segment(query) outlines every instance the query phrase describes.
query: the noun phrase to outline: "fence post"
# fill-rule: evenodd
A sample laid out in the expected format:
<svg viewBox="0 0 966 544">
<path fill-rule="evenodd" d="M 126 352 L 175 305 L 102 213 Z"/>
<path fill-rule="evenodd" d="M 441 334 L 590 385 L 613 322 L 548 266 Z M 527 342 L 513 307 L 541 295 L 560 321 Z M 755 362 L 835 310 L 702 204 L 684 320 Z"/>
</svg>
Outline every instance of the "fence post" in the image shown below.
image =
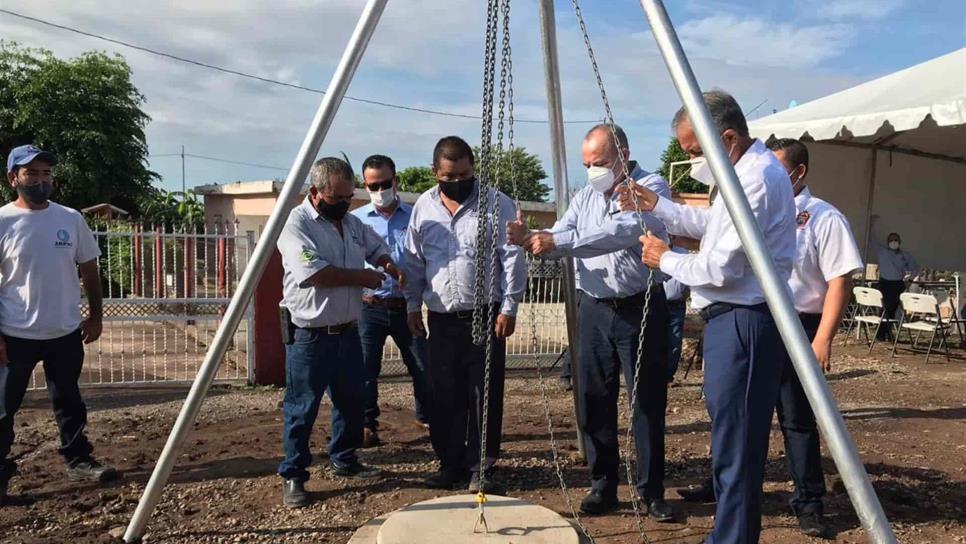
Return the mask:
<svg viewBox="0 0 966 544">
<path fill-rule="evenodd" d="M 271 255 L 263 274 L 254 291 L 253 306 L 253 331 L 249 331 L 249 335 L 254 334 L 257 341 L 253 343 L 254 355 L 254 374 L 252 378 L 255 385 L 285 386 L 285 352 L 281 337 L 279 304 L 282 299 L 282 286 L 283 270 L 280 253 L 276 250 Z"/>
<path fill-rule="evenodd" d="M 132 279 L 134 297 L 143 297 L 142 273 L 143 265 L 143 249 L 142 245 L 143 239 L 141 233 L 141 225 L 134 225 L 133 230 L 133 249 L 132 247 L 134 262 L 134 276 Z"/>
<path fill-rule="evenodd" d="M 218 296 L 223 298 L 227 296 L 227 247 L 228 227 L 228 222 L 226 221 L 224 234 L 220 230 L 220 224 L 218 228 L 216 264 L 217 284 Z"/>
<path fill-rule="evenodd" d="M 185 298 L 190 298 L 194 296 L 194 289 L 196 261 L 195 252 L 195 237 L 197 234 L 197 228 L 194 233 L 184 232 L 184 294 Z"/>
<path fill-rule="evenodd" d="M 154 298 L 163 298 L 166 296 L 164 272 L 164 239 L 162 235 L 164 231 L 163 225 L 155 228 L 154 261 L 155 275 Z"/>
</svg>

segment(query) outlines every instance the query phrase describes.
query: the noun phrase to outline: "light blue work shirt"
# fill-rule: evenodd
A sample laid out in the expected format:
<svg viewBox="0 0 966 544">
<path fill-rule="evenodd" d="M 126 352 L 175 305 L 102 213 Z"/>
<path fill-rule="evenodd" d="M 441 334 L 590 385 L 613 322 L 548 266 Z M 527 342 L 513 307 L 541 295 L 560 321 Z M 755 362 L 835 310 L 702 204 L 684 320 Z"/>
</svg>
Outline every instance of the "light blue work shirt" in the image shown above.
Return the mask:
<svg viewBox="0 0 966 544">
<path fill-rule="evenodd" d="M 687 297 L 689 293 L 688 287 L 676 279 L 668 276 L 664 283 L 664 288 L 666 296 L 668 302 L 683 302 Z M 674 246 L 670 250 L 681 254 L 686 254 L 690 251 L 680 247 Z"/>
<path fill-rule="evenodd" d="M 410 205 L 403 203 L 397 195 L 397 205 L 392 213 L 388 218 L 371 203 L 350 212 L 373 229 L 383 240 L 388 246 L 391 257 L 395 263 L 402 263 L 406 236 L 412 208 Z M 401 288 L 396 280 L 387 274 L 383 284 L 380 288 L 373 290 L 365 289 L 363 294 L 383 298 L 400 298 L 404 296 Z"/>
<path fill-rule="evenodd" d="M 438 186 L 420 195 L 412 210 L 403 264 L 408 283 L 404 289 L 408 312 L 419 312 L 424 302 L 430 311 L 445 313 L 472 310 L 474 306 L 477 242 L 477 223 L 479 182 L 473 192 L 452 215 L 441 200 Z M 516 220 L 516 209 L 512 200 L 498 191 L 495 197 L 491 193 L 489 209 L 493 207 L 493 198 L 499 199 L 497 257 L 494 270 L 497 275 L 491 302 L 500 304 L 500 312 L 515 317 L 518 305 L 523 299 L 527 283 L 527 266 L 525 256 L 521 248 L 507 243 L 505 223 Z M 489 292 L 489 266 L 483 287 Z"/>
<path fill-rule="evenodd" d="M 374 230 L 350 213 L 342 219 L 342 235 L 334 223 L 322 216 L 306 199 L 291 211 L 276 245 L 282 257 L 283 270 L 283 299 L 280 304 L 289 310 L 293 322 L 297 327 L 310 328 L 338 325 L 360 319 L 362 309 L 362 286 L 315 287 L 306 283 L 310 277 L 329 266 L 350 269 L 364 269 L 366 261 L 375 266 L 382 257 L 389 254 L 389 249 Z"/>
<path fill-rule="evenodd" d="M 642 217 L 647 229 L 656 236 L 668 241 L 665 224 L 650 213 L 621 212 L 617 194 L 606 195 L 595 190 L 589 184 L 574 195 L 567 211 L 548 231 L 552 233 L 556 248 L 551 257 L 573 256 L 576 260 L 576 276 L 578 288 L 593 297 L 603 299 L 628 297 L 642 292 L 646 289 L 649 272 L 641 260 L 642 246 L 638 238 L 644 234 L 638 222 L 638 216 Z M 638 184 L 649 189 L 666 198 L 671 196 L 668 184 L 660 175 L 648 173 L 632 160 L 630 177 Z M 652 281 L 663 281 L 666 276 L 655 269 Z"/>
</svg>

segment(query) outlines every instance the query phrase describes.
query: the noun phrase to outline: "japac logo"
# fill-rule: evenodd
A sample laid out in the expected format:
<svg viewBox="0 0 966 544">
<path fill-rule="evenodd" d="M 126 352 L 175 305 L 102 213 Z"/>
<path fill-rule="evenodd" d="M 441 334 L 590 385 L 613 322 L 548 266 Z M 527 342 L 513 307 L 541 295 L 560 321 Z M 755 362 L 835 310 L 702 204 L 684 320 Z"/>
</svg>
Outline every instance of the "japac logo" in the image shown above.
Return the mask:
<svg viewBox="0 0 966 544">
<path fill-rule="evenodd" d="M 56 234 L 57 240 L 54 245 L 57 247 L 72 247 L 72 243 L 70 241 L 70 237 L 69 232 L 63 229 L 59 229 Z"/>
</svg>

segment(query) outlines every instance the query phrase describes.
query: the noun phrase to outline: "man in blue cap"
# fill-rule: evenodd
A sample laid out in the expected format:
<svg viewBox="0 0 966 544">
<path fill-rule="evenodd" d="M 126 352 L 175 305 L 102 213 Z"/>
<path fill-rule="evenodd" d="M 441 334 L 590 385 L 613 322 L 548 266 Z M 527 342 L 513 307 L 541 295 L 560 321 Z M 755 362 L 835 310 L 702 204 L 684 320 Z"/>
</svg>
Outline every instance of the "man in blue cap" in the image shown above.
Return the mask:
<svg viewBox="0 0 966 544">
<path fill-rule="evenodd" d="M 92 456 L 92 447 L 84 433 L 88 415 L 78 385 L 84 358 L 83 344 L 95 341 L 102 332 L 102 298 L 98 268 L 99 247 L 79 211 L 48 201 L 53 188 L 51 168 L 58 163 L 56 156 L 33 145 L 24 145 L 11 150 L 7 162 L 7 180 L 17 192 L 17 200 L 0 207 L 0 311 L 0 505 L 6 499 L 9 481 L 16 471 L 16 463 L 8 457 L 14 438 L 14 417 L 22 402 L 35 366 L 42 359 L 47 387 L 60 433 L 61 446 L 59 451 L 66 461 L 68 477 L 72 480 L 104 482 L 117 477 L 117 470 L 101 465 Z M 77 279 L 79 269 L 89 304 L 89 319 L 82 320 L 80 309 L 80 289 Z"/>
</svg>

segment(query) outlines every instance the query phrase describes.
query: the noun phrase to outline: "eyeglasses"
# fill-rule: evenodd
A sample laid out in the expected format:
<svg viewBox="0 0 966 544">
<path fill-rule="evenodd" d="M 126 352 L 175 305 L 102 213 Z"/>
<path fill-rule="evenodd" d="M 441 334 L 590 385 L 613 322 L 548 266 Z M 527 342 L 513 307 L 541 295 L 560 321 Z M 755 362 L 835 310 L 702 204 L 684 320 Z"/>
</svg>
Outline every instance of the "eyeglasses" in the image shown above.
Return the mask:
<svg viewBox="0 0 966 544">
<path fill-rule="evenodd" d="M 366 188 L 369 192 L 374 192 L 391 189 L 393 185 L 394 178 L 390 178 L 380 182 L 365 182 L 364 184 Z"/>
</svg>

